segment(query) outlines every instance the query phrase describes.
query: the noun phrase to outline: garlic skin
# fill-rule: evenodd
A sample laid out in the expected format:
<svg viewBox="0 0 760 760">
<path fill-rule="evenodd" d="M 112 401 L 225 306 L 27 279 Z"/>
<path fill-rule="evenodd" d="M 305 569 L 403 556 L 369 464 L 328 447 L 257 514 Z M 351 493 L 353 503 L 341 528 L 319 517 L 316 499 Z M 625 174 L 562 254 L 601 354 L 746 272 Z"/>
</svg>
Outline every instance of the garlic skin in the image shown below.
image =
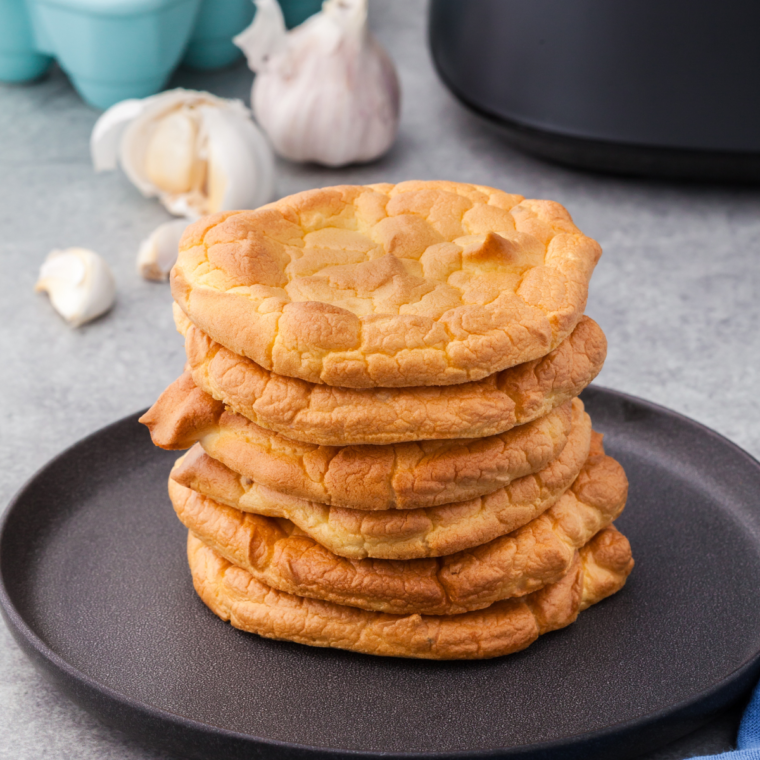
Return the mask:
<svg viewBox="0 0 760 760">
<path fill-rule="evenodd" d="M 90 143 L 92 159 L 96 171 L 113 170 L 119 163 L 133 184 L 147 197 L 157 197 L 173 215 L 193 218 L 223 210 L 258 207 L 271 199 L 274 192 L 274 158 L 267 140 L 252 120 L 250 113 L 240 101 L 219 98 L 209 93 L 175 89 L 140 100 L 126 100 L 107 110 L 98 120 L 93 130 Z"/>
<path fill-rule="evenodd" d="M 55 310 L 73 327 L 77 327 L 100 316 L 109 310 L 115 302 L 116 289 L 114 279 L 110 269 L 104 260 L 91 250 L 79 248 L 71 248 L 64 250 L 53 250 L 47 257 L 40 270 L 39 278 L 35 286 L 35 292 L 47 292 Z"/>
<path fill-rule="evenodd" d="M 249 66 L 256 74 L 251 99 L 255 116 L 278 154 L 293 161 L 311 161 L 334 167 L 376 159 L 389 149 L 397 134 L 400 106 L 400 88 L 395 68 L 389 56 L 369 32 L 367 24 L 367 0 L 325 0 L 321 11 L 290 32 L 286 30 L 282 13 L 276 0 L 254 0 L 258 10 L 251 26 L 233 40 L 246 54 Z"/>
<path fill-rule="evenodd" d="M 137 261 L 137 268 L 142 277 L 148 280 L 159 281 L 167 281 L 170 271 L 177 258 L 179 242 L 189 222 L 185 218 L 166 222 L 158 226 L 140 245 Z"/>
</svg>

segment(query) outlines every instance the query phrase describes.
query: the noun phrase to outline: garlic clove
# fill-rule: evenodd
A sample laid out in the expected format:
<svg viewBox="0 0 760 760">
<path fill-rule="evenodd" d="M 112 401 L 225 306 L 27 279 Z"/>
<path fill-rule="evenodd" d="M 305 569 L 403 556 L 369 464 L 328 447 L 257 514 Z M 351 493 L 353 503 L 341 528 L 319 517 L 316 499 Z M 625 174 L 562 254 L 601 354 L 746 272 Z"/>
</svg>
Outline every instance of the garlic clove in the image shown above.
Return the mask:
<svg viewBox="0 0 760 760">
<path fill-rule="evenodd" d="M 268 202 L 273 195 L 274 185 L 274 158 L 267 140 L 251 120 L 236 112 L 221 112 L 217 109 L 207 108 L 203 110 L 203 125 L 208 137 L 208 213 L 229 209 L 256 208 Z"/>
<path fill-rule="evenodd" d="M 204 172 L 203 163 L 198 157 L 197 147 L 199 126 L 190 115 L 182 111 L 176 111 L 169 114 L 159 122 L 146 147 L 145 166 L 147 176 L 153 185 L 173 194 L 187 193 L 201 185 Z"/>
<path fill-rule="evenodd" d="M 331 167 L 373 160 L 387 151 L 393 142 L 398 128 L 401 92 L 393 62 L 367 29 L 367 0 L 326 0 L 321 11 L 290 32 L 284 32 L 281 18 L 272 7 L 276 0 L 256 0 L 257 13 L 251 26 L 234 40 L 246 55 L 250 67 L 257 73 L 252 90 L 252 106 L 258 122 L 280 155 L 295 161 L 314 161 Z"/>
<path fill-rule="evenodd" d="M 148 171 L 148 155 L 152 141 L 163 120 L 177 112 L 183 112 L 187 115 L 192 115 L 197 106 L 207 103 L 224 108 L 224 101 L 208 93 L 201 93 L 180 89 L 174 89 L 149 98 L 142 113 L 128 125 L 124 132 L 120 145 L 119 156 L 119 163 L 130 180 L 146 197 L 158 197 L 165 206 L 165 198 L 176 196 L 171 190 L 158 185 L 151 180 Z"/>
<path fill-rule="evenodd" d="M 138 271 L 144 279 L 157 281 L 164 281 L 168 279 L 170 271 L 177 257 L 179 242 L 189 222 L 185 218 L 162 223 L 142 242 L 138 254 L 137 265 Z"/>
<path fill-rule="evenodd" d="M 274 192 L 274 164 L 271 148 L 251 118 L 249 110 L 239 101 L 219 98 L 209 93 L 178 89 L 137 101 L 143 105 L 135 117 L 125 125 L 109 113 L 121 105 L 115 106 L 103 115 L 93 131 L 92 146 L 93 158 L 111 158 L 115 122 L 119 122 L 118 160 L 130 180 L 147 197 L 157 197 L 172 214 L 193 218 L 219 210 L 238 208 L 254 208 L 270 200 Z M 228 156 L 234 148 L 237 153 L 232 161 Z M 122 116 L 126 117 L 130 109 L 124 109 Z M 214 166 L 208 164 L 213 156 Z M 223 138 L 227 144 L 219 144 Z"/>
<path fill-rule="evenodd" d="M 92 251 L 80 248 L 71 248 L 64 250 L 53 250 L 47 257 L 40 270 L 39 278 L 35 286 L 35 292 L 45 292 L 49 295 L 52 305 L 71 326 L 77 327 L 107 312 L 112 306 L 115 300 L 115 284 L 113 276 L 107 264 L 102 258 Z"/>
<path fill-rule="evenodd" d="M 119 145 L 124 132 L 129 123 L 143 112 L 147 100 L 130 99 L 121 102 L 106 111 L 97 121 L 90 138 L 90 145 L 91 155 L 94 167 L 97 172 L 116 169 L 119 152 Z"/>
</svg>

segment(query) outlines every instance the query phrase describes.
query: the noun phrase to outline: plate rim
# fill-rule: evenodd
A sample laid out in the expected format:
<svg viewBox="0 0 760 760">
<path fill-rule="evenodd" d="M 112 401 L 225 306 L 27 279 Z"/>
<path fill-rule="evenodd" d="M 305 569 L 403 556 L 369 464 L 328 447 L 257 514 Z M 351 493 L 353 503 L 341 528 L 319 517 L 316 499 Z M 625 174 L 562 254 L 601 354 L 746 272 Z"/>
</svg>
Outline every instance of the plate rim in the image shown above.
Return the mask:
<svg viewBox="0 0 760 760">
<path fill-rule="evenodd" d="M 2 558 L 6 532 L 15 510 L 20 509 L 26 493 L 45 472 L 76 449 L 113 429 L 135 422 L 146 410 L 142 410 L 123 417 L 91 432 L 69 445 L 36 470 L 15 493 L 0 516 L 0 612 L 11 634 L 23 652 L 48 681 L 61 676 L 86 688 L 89 692 L 103 696 L 119 708 L 126 708 L 136 714 L 160 722 L 170 723 L 176 728 L 210 735 L 265 750 L 289 750 L 311 755 L 316 758 L 320 755 L 349 760 L 369 760 L 382 757 L 386 760 L 488 760 L 499 757 L 519 757 L 527 752 L 538 753 L 577 749 L 588 743 L 608 741 L 618 735 L 647 726 L 654 726 L 660 721 L 688 711 L 698 705 L 719 697 L 722 692 L 760 669 L 760 649 L 707 689 L 692 697 L 636 718 L 611 724 L 595 731 L 572 734 L 562 739 L 498 748 L 471 750 L 394 752 L 335 748 L 289 742 L 257 736 L 217 726 L 137 700 L 102 683 L 72 665 L 50 648 L 30 626 L 15 606 L 6 587 Z M 700 422 L 659 404 L 624 392 L 598 385 L 590 385 L 587 391 L 638 405 L 691 426 L 732 450 L 760 473 L 760 461 L 725 436 Z M 66 697 L 93 714 L 66 692 Z M 56 680 L 55 685 L 59 692 L 64 691 Z"/>
</svg>

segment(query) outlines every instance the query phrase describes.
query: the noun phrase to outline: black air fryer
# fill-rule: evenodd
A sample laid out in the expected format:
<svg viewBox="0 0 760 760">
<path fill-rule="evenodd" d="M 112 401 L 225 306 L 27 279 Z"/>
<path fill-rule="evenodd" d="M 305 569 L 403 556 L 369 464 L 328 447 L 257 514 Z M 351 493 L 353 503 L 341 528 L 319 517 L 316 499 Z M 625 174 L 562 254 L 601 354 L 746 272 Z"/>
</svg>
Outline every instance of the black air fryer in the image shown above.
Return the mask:
<svg viewBox="0 0 760 760">
<path fill-rule="evenodd" d="M 760 1 L 746 0 L 431 0 L 429 15 L 430 44 L 435 65 L 443 81 L 463 103 L 501 126 L 506 137 L 515 145 L 539 156 L 580 167 L 644 175 L 760 182 Z"/>
</svg>

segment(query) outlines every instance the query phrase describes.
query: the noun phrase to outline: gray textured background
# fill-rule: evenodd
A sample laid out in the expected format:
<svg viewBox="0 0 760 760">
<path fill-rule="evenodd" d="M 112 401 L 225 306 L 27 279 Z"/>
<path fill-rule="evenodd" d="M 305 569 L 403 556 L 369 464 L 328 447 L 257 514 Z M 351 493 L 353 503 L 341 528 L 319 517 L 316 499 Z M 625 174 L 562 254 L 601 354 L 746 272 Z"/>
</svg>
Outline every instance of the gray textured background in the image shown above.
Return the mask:
<svg viewBox="0 0 760 760">
<path fill-rule="evenodd" d="M 375 0 L 370 10 L 373 29 L 397 62 L 404 92 L 400 137 L 391 152 L 377 164 L 337 171 L 280 163 L 276 193 L 283 195 L 320 185 L 436 178 L 474 182 L 564 203 L 582 230 L 599 240 L 605 252 L 593 279 L 588 312 L 606 331 L 611 349 L 599 383 L 647 398 L 689 415 L 724 434 L 756 456 L 760 455 L 758 382 L 760 270 L 760 190 L 667 183 L 592 175 L 552 166 L 514 151 L 454 101 L 436 78 L 426 49 L 424 0 Z M 22 483 L 52 456 L 82 436 L 122 416 L 149 405 L 183 367 L 182 343 L 173 327 L 168 286 L 141 281 L 134 262 L 139 241 L 167 216 L 156 202 L 143 199 L 120 173 L 94 175 L 89 161 L 88 136 L 98 114 L 82 103 L 58 69 L 42 82 L 29 86 L 0 86 L 0 256 L 3 288 L 0 300 L 0 421 L 0 506 L 5 504 Z M 0 757 L 27 760 L 50 758 L 155 760 L 166 756 L 137 747 L 98 723 L 49 687 L 25 660 L 4 627 L 0 625 Z M 50 248 L 86 246 L 105 256 L 118 282 L 118 303 L 109 316 L 72 332 L 53 311 L 45 296 L 32 293 L 39 266 Z M 669 760 L 730 747 L 736 718 L 729 716 L 650 758 Z M 248 100 L 251 75 L 242 67 L 202 76 L 180 71 L 174 83 Z"/>
</svg>

